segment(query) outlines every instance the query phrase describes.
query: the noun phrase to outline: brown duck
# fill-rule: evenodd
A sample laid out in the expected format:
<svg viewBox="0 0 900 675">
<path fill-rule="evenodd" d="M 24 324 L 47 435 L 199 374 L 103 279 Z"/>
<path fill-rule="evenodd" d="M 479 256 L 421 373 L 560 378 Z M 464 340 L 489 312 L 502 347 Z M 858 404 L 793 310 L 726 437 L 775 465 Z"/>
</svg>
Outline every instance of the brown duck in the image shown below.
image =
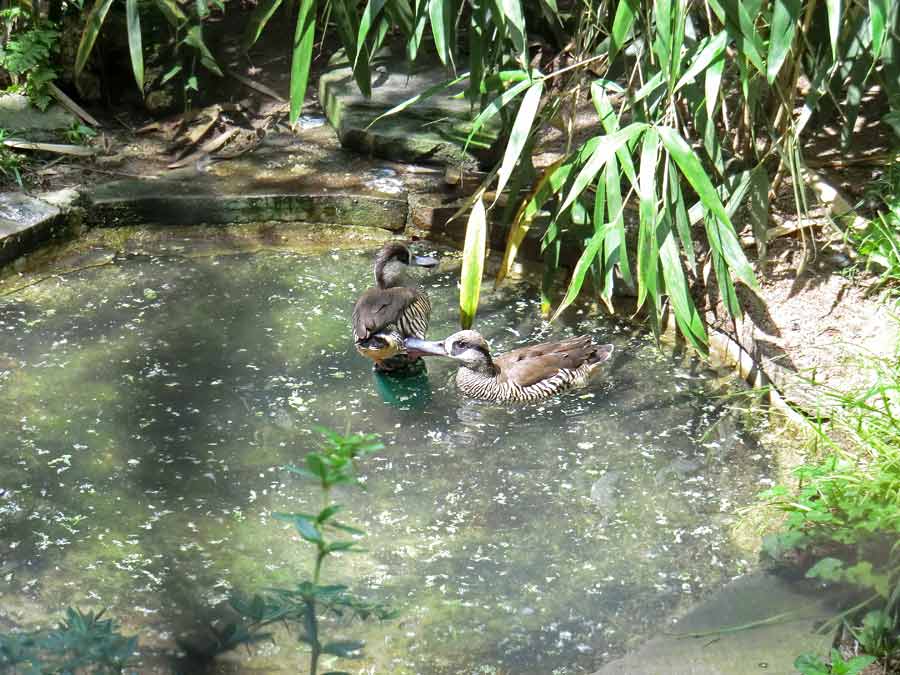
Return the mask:
<svg viewBox="0 0 900 675">
<path fill-rule="evenodd" d="M 596 345 L 587 335 L 523 347 L 492 358 L 488 344 L 477 331 L 465 330 L 454 334 L 439 342 L 429 342 L 414 337 L 405 339 L 405 346 L 409 356 L 430 355 L 448 356 L 460 364 L 456 377 L 457 386 L 466 396 L 490 401 L 509 402 L 537 401 L 585 384 L 601 363 L 609 359 L 613 351 L 612 344 Z"/>
<path fill-rule="evenodd" d="M 431 311 L 431 305 L 428 296 L 407 274 L 410 266 L 433 267 L 439 262 L 434 258 L 414 256 L 404 243 L 390 242 L 385 244 L 376 257 L 374 266 L 375 286 L 366 290 L 358 300 L 351 315 L 355 345 L 360 354 L 373 360 L 378 371 L 390 371 L 407 366 L 418 357 L 404 353 L 403 338 L 410 337 L 425 339 Z"/>
</svg>

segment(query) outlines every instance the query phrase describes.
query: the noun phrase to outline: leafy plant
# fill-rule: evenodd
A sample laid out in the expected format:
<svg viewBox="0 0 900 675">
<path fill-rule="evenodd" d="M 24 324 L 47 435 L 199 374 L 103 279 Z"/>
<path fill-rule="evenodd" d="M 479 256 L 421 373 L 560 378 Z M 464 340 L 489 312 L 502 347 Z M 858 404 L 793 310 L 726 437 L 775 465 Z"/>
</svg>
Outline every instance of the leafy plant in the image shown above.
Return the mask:
<svg viewBox="0 0 900 675">
<path fill-rule="evenodd" d="M 384 447 L 373 435 L 342 435 L 321 428 L 325 440 L 320 451 L 307 453 L 303 466 L 288 466 L 288 471 L 317 482 L 322 494 L 322 509 L 317 513 L 275 513 L 277 519 L 292 524 L 303 540 L 315 547 L 315 557 L 311 577 L 290 588 L 276 588 L 248 599 L 232 598 L 231 605 L 248 622 L 242 626 L 232 624 L 216 634 L 222 649 L 270 638 L 270 634 L 260 632 L 266 627 L 277 622 L 295 626 L 299 640 L 310 647 L 309 673 L 317 675 L 321 655 L 329 655 L 341 658 L 357 658 L 365 644 L 355 640 L 324 640 L 322 621 L 324 616 L 387 620 L 396 615 L 381 604 L 369 602 L 355 595 L 344 585 L 322 584 L 321 579 L 324 565 L 335 553 L 358 551 L 357 541 L 350 539 L 338 539 L 339 534 L 358 538 L 365 533 L 336 519 L 343 506 L 331 502 L 331 491 L 338 485 L 358 485 L 355 473 L 355 460 Z"/>
<path fill-rule="evenodd" d="M 0 48 L 0 67 L 7 71 L 14 82 L 23 88 L 30 100 L 41 110 L 45 110 L 53 100 L 46 86 L 55 79 L 57 74 L 52 65 L 52 61 L 59 38 L 59 33 L 52 23 L 25 13 L 21 7 L 16 6 L 0 11 L 0 19 L 11 36 Z"/>
<path fill-rule="evenodd" d="M 847 236 L 856 249 L 863 257 L 867 268 L 876 270 L 879 275 L 877 286 L 886 285 L 896 286 L 900 281 L 900 165 L 894 156 L 889 162 L 884 176 L 878 181 L 870 192 L 870 196 L 880 207 L 877 213 L 863 232 L 850 231 Z"/>
<path fill-rule="evenodd" d="M 19 186 L 22 187 L 22 178 L 20 172 L 23 162 L 22 156 L 5 146 L 3 142 L 9 135 L 6 129 L 0 127 L 0 172 L 6 177 L 13 177 Z"/>
<path fill-rule="evenodd" d="M 816 654 L 806 653 L 802 654 L 794 661 L 794 666 L 803 675 L 857 675 L 876 660 L 874 656 L 864 655 L 853 657 L 847 662 L 837 649 L 832 649 L 830 663 L 826 664 Z"/>
<path fill-rule="evenodd" d="M 16 673 L 21 668 L 29 668 L 23 672 L 39 673 L 44 675 L 80 672 L 105 673 L 120 673 L 132 658 L 137 642 L 137 637 L 126 637 L 122 635 L 116 622 L 111 619 L 102 619 L 103 611 L 97 613 L 68 608 L 65 619 L 58 628 L 42 631 L 0 634 L 0 666 L 14 668 Z"/>
<path fill-rule="evenodd" d="M 65 132 L 65 136 L 69 143 L 76 144 L 81 144 L 94 137 L 98 134 L 90 127 L 82 123 L 75 121 Z"/>
</svg>

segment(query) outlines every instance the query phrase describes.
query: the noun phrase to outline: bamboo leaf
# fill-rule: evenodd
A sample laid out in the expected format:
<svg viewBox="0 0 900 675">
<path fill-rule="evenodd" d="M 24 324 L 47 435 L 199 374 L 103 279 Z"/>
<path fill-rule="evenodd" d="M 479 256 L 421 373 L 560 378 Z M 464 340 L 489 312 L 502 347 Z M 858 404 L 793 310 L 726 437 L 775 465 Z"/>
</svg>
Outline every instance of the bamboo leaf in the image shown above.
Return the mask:
<svg viewBox="0 0 900 675">
<path fill-rule="evenodd" d="M 660 260 L 666 291 L 679 329 L 692 346 L 702 353 L 706 355 L 708 339 L 701 318 L 691 297 L 684 275 L 674 236 L 670 227 L 668 227 L 659 250 Z M 668 222 L 664 217 L 663 223 Z"/>
<path fill-rule="evenodd" d="M 96 0 L 96 2 L 85 20 L 85 27 L 82 34 L 76 54 L 75 67 L 75 72 L 76 78 L 83 72 L 109 9 L 113 0 Z"/>
<path fill-rule="evenodd" d="M 792 46 L 801 9 L 801 0 L 775 0 L 770 30 L 769 45 L 766 74 L 768 82 L 772 84 L 777 76 Z"/>
<path fill-rule="evenodd" d="M 583 191 L 596 175 L 616 152 L 620 148 L 643 132 L 648 125 L 641 123 L 633 123 L 614 133 L 600 137 L 595 150 L 576 177 L 571 189 L 560 207 L 559 212 L 565 211 Z"/>
<path fill-rule="evenodd" d="M 144 64 L 142 46 L 142 40 L 140 18 L 138 6 L 138 0 L 126 0 L 126 23 L 128 38 L 130 56 L 136 83 L 142 96 L 144 95 Z"/>
<path fill-rule="evenodd" d="M 198 23 L 189 28 L 184 39 L 184 43 L 199 51 L 201 64 L 216 75 L 222 76 L 223 74 L 211 52 L 208 48 L 203 39 L 202 32 L 202 26 Z"/>
<path fill-rule="evenodd" d="M 412 37 L 415 18 L 413 10 L 409 3 L 409 0 L 388 0 L 385 6 L 385 11 L 390 17 L 394 25 L 398 27 L 403 37 L 408 40 Z"/>
<path fill-rule="evenodd" d="M 614 19 L 610 36 L 609 57 L 611 63 L 619 51 L 620 51 L 629 35 L 638 10 L 638 5 L 637 0 L 621 0 L 618 5 Z"/>
<path fill-rule="evenodd" d="M 583 285 L 584 279 L 605 240 L 608 231 L 612 228 L 612 224 L 606 224 L 592 236 L 575 265 L 565 296 L 550 320 L 555 321 L 560 315 L 577 297 Z"/>
<path fill-rule="evenodd" d="M 526 79 L 516 83 L 516 84 L 491 101 L 473 121 L 471 130 L 464 146 L 465 151 L 472 139 L 481 129 L 488 120 L 495 116 L 498 112 L 523 91 L 532 86 L 532 80 Z"/>
<path fill-rule="evenodd" d="M 246 28 L 243 39 L 243 47 L 245 51 L 249 50 L 256 42 L 270 19 L 282 3 L 282 0 L 262 0 L 257 5 L 251 15 Z"/>
<path fill-rule="evenodd" d="M 712 62 L 706 70 L 704 86 L 705 90 L 705 100 L 707 116 L 710 121 L 713 119 L 717 106 L 721 90 L 721 84 L 725 61 L 724 57 L 720 57 Z"/>
<path fill-rule="evenodd" d="M 832 58 L 836 61 L 838 57 L 838 43 L 841 25 L 842 13 L 842 4 L 841 0 L 825 0 L 827 10 L 830 42 L 832 50 Z"/>
<path fill-rule="evenodd" d="M 429 0 L 428 8 L 432 32 L 436 51 L 442 63 L 448 67 L 452 67 L 452 24 L 455 19 L 451 0 Z"/>
<path fill-rule="evenodd" d="M 368 129 L 382 119 L 391 115 L 398 113 L 415 104 L 425 100 L 436 94 L 457 84 L 469 77 L 469 73 L 464 73 L 456 77 L 433 86 L 418 94 L 406 100 L 375 118 L 366 128 Z"/>
<path fill-rule="evenodd" d="M 604 293 L 607 299 L 607 305 L 611 302 L 614 274 L 614 266 L 618 264 L 623 281 L 632 288 L 634 283 L 630 267 L 626 245 L 626 238 L 624 226 L 624 205 L 621 193 L 621 178 L 617 160 L 614 156 L 609 162 L 604 170 L 605 175 L 608 216 L 613 229 L 608 233 L 604 248 L 604 268 L 605 272 L 604 287 Z"/>
<path fill-rule="evenodd" d="M 602 125 L 607 134 L 611 134 L 619 130 L 619 120 L 614 111 L 607 92 L 608 87 L 605 82 L 595 81 L 591 86 L 592 101 L 600 119 Z M 617 156 L 628 178 L 634 185 L 637 181 L 635 170 L 628 147 L 624 147 L 617 151 Z"/>
<path fill-rule="evenodd" d="M 657 209 L 656 168 L 659 146 L 659 136 L 656 130 L 651 128 L 643 135 L 638 184 L 639 188 L 640 214 L 638 256 L 638 293 L 637 306 L 641 307 L 649 295 L 652 305 L 651 314 L 656 315 L 659 307 L 658 273 L 659 253 L 657 237 Z"/>
<path fill-rule="evenodd" d="M 289 123 L 295 124 L 300 115 L 305 97 L 312 54 L 314 40 L 316 17 L 316 0 L 301 0 L 300 9 L 297 20 L 293 45 L 291 69 L 290 102 Z"/>
<path fill-rule="evenodd" d="M 687 259 L 689 267 L 692 272 L 696 272 L 696 262 L 692 236 L 684 198 L 677 177 L 677 173 L 670 159 L 670 167 L 669 174 L 673 179 L 669 180 L 671 203 L 674 209 L 676 229 Z"/>
<path fill-rule="evenodd" d="M 157 7 L 164 16 L 170 25 L 179 30 L 188 20 L 186 15 L 181 9 L 175 0 L 155 0 Z"/>
<path fill-rule="evenodd" d="M 715 61 L 721 56 L 728 41 L 728 36 L 727 32 L 723 30 L 712 37 L 707 38 L 698 45 L 698 50 L 684 74 L 681 77 L 675 87 L 676 92 L 683 86 L 693 81 L 700 73 L 704 71 Z"/>
<path fill-rule="evenodd" d="M 415 18 L 414 25 L 411 36 L 407 42 L 407 56 L 410 62 L 415 60 L 424 34 L 424 30 L 428 19 L 428 0 L 416 0 L 415 9 Z"/>
<path fill-rule="evenodd" d="M 761 164 L 751 171 L 749 190 L 749 215 L 759 258 L 764 259 L 766 254 L 768 230 L 769 200 L 768 196 L 770 183 L 768 175 L 764 166 Z"/>
<path fill-rule="evenodd" d="M 525 20 L 520 0 L 498 0 L 499 5 L 503 15 L 505 31 L 513 46 L 518 62 L 523 68 L 527 68 L 528 62 L 528 54 L 526 40 L 526 29 Z"/>
<path fill-rule="evenodd" d="M 385 0 L 368 0 L 360 20 L 357 36 L 356 61 L 358 61 L 360 54 L 365 52 L 365 41 L 373 24 L 379 16 L 385 4 Z M 356 68 L 357 64 L 354 62 L 353 67 Z"/>
<path fill-rule="evenodd" d="M 479 300 L 486 248 L 486 232 L 487 228 L 486 213 L 482 195 L 474 203 L 467 225 L 460 282 L 460 319 L 462 328 L 467 329 L 471 327 L 477 310 Z"/>
<path fill-rule="evenodd" d="M 869 0 L 869 11 L 870 27 L 872 44 L 871 49 L 873 62 L 878 60 L 881 55 L 883 45 L 885 37 L 885 28 L 888 11 L 888 4 L 889 0 Z"/>
<path fill-rule="evenodd" d="M 503 258 L 496 279 L 498 285 L 509 273 L 515 260 L 519 248 L 524 240 L 534 218 L 540 211 L 547 200 L 560 191 L 565 184 L 574 166 L 572 162 L 567 162 L 563 157 L 546 169 L 535 185 L 531 193 L 522 202 L 510 227 Z"/>
<path fill-rule="evenodd" d="M 543 89 L 543 81 L 538 79 L 525 93 L 511 131 L 510 135 L 498 175 L 495 201 L 499 196 L 509 179 L 530 134 L 533 122 L 539 106 Z"/>
<path fill-rule="evenodd" d="M 753 271 L 742 250 L 731 221 L 714 187 L 695 154 L 677 131 L 669 127 L 658 127 L 659 135 L 666 149 L 678 166 L 680 171 L 692 186 L 704 207 L 715 215 L 715 226 L 721 235 L 716 239 L 722 242 L 721 251 L 733 273 L 752 289 L 758 287 Z"/>
</svg>

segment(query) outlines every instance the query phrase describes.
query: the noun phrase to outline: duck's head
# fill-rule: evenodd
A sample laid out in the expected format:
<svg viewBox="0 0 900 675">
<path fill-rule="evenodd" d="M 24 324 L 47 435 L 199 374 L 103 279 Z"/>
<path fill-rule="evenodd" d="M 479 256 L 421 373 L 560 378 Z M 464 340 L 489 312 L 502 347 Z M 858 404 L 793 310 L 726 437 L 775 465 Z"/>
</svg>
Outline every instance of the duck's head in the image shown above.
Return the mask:
<svg viewBox="0 0 900 675">
<path fill-rule="evenodd" d="M 405 339 L 404 343 L 407 353 L 412 356 L 423 356 L 434 355 L 452 358 L 461 365 L 474 370 L 490 370 L 494 367 L 488 343 L 481 334 L 473 330 L 464 330 L 451 335 L 442 341 L 431 342 L 412 337 Z"/>
<path fill-rule="evenodd" d="M 385 244 L 376 256 L 374 269 L 376 283 L 379 288 L 389 288 L 402 284 L 407 271 L 412 266 L 417 266 L 429 268 L 434 267 L 438 264 L 438 259 L 431 257 L 413 255 L 404 243 L 391 241 Z"/>
</svg>

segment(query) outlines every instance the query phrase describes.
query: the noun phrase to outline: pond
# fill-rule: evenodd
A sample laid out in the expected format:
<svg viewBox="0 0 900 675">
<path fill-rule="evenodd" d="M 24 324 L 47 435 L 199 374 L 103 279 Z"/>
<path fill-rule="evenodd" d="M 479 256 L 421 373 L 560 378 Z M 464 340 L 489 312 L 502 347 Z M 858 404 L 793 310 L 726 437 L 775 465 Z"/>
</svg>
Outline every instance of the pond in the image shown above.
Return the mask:
<svg viewBox="0 0 900 675">
<path fill-rule="evenodd" d="M 511 408 L 462 400 L 452 386 L 452 362 L 429 360 L 427 377 L 411 385 L 377 378 L 352 346 L 348 319 L 355 298 L 371 283 L 371 247 L 312 254 L 278 251 L 197 257 L 169 254 L 123 256 L 111 264 L 44 281 L 0 300 L 0 629 L 55 617 L 68 606 L 103 608 L 140 634 L 143 647 L 174 650 L 175 638 L 202 635 L 205 625 L 221 617 L 227 596 L 300 581 L 311 567 L 310 549 L 273 512 L 314 510 L 320 497 L 309 484 L 283 470 L 317 444 L 314 425 L 379 434 L 386 447 L 360 464 L 366 490 L 341 490 L 335 497 L 349 508 L 345 519 L 367 531 L 364 554 L 342 556 L 326 569 L 323 582 L 341 582 L 400 611 L 398 620 L 327 628 L 333 635 L 366 640 L 364 659 L 324 665 L 362 673 L 520 673 L 587 673 L 665 625 L 667 619 L 751 566 L 733 541 L 734 512 L 769 482 L 771 456 L 757 445 L 722 399 L 739 384 L 694 360 L 659 351 L 651 337 L 627 324 L 571 311 L 558 326 L 541 322 L 533 290 L 517 287 L 485 291 L 477 325 L 496 351 L 583 331 L 616 345 L 615 356 L 592 386 L 547 402 Z M 456 330 L 457 272 L 437 270 L 422 278 L 435 306 L 430 337 L 439 338 Z M 233 657 L 255 672 L 297 672 L 302 648 L 282 634 L 277 642 Z"/>
</svg>

